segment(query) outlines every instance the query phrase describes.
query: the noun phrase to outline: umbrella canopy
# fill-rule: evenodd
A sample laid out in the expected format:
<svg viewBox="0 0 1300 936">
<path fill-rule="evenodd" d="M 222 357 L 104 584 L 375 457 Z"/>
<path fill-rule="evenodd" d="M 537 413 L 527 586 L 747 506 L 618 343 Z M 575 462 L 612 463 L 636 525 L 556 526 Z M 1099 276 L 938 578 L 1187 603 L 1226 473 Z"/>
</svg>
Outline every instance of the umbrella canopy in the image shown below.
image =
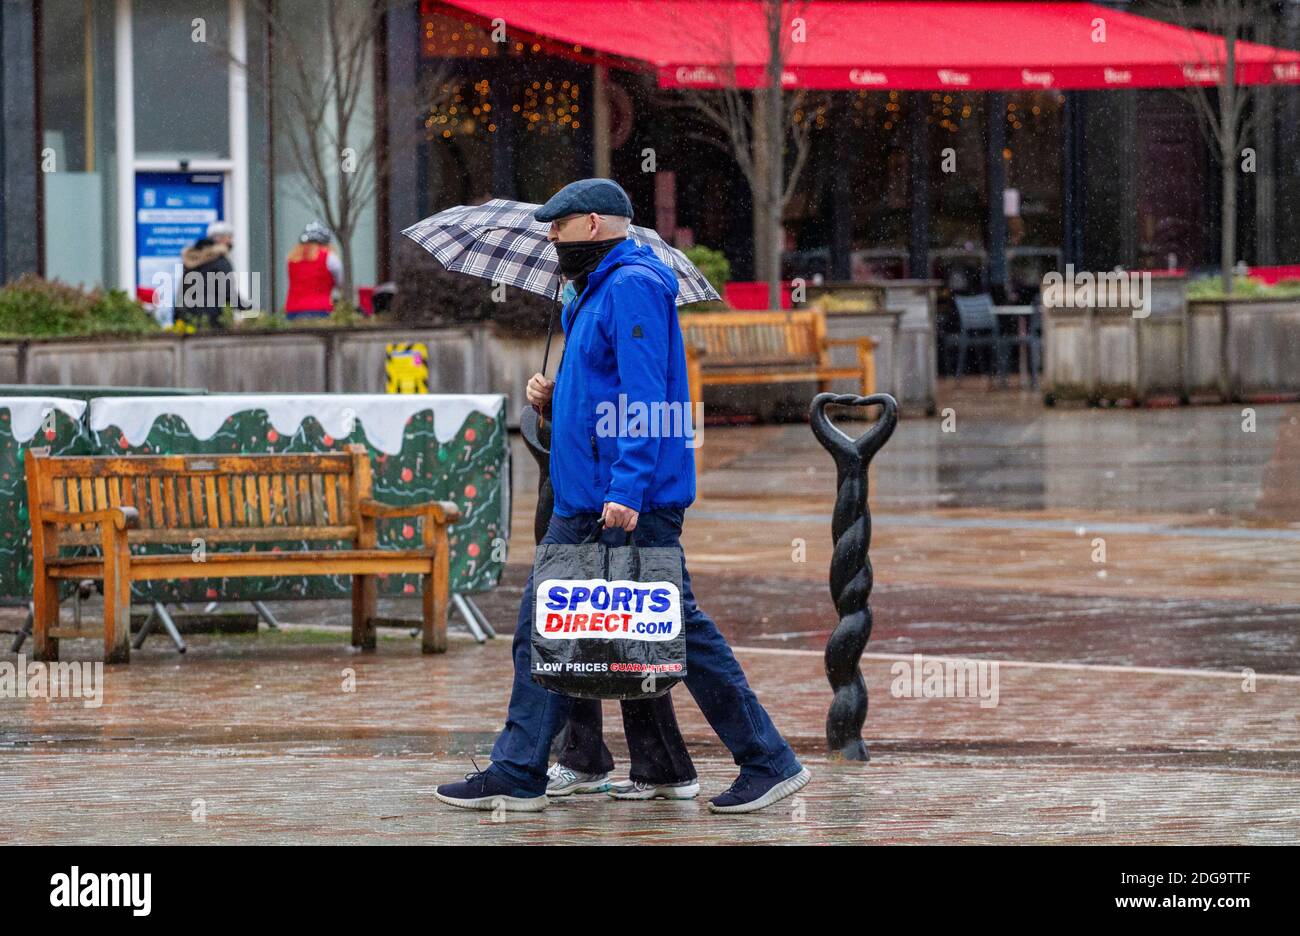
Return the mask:
<svg viewBox="0 0 1300 936">
<path fill-rule="evenodd" d="M 479 206 L 457 206 L 428 217 L 401 232 L 427 250 L 450 271 L 459 272 L 552 297 L 557 296 L 559 279 L 558 257 L 547 237 L 549 225 L 532 219 L 539 205 L 495 198 Z M 629 238 L 649 248 L 676 273 L 679 285 L 677 305 L 721 298 L 709 282 L 681 251 L 667 244 L 654 230 L 633 225 L 629 227 Z"/>
</svg>

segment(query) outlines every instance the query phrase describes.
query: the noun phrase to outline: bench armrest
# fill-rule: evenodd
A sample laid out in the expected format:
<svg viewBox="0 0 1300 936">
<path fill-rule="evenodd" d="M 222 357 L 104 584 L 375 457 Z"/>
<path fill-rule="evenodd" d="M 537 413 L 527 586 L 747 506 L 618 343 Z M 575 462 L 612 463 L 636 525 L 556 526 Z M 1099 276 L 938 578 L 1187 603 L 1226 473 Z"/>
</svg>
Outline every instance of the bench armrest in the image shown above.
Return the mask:
<svg viewBox="0 0 1300 936">
<path fill-rule="evenodd" d="M 859 383 L 859 395 L 868 396 L 875 392 L 875 369 L 874 352 L 878 343 L 867 335 L 854 338 L 822 338 L 822 351 L 824 355 L 833 347 L 855 347 L 861 372 Z"/>
<path fill-rule="evenodd" d="M 137 508 L 130 506 L 120 506 L 91 511 L 40 510 L 40 519 L 47 522 L 70 525 L 92 523 L 97 524 L 110 523 L 118 530 L 139 528 L 139 514 Z"/>
<path fill-rule="evenodd" d="M 825 347 L 848 346 L 853 346 L 864 347 L 868 350 L 874 350 L 877 344 L 875 340 L 869 337 L 863 336 L 855 338 L 828 338 L 823 340 Z"/>
<path fill-rule="evenodd" d="M 420 504 L 399 506 L 385 504 L 369 498 L 360 500 L 360 510 L 363 516 L 378 518 L 410 517 L 429 516 L 437 524 L 452 524 L 460 519 L 460 509 L 455 503 L 448 501 L 433 501 Z"/>
</svg>

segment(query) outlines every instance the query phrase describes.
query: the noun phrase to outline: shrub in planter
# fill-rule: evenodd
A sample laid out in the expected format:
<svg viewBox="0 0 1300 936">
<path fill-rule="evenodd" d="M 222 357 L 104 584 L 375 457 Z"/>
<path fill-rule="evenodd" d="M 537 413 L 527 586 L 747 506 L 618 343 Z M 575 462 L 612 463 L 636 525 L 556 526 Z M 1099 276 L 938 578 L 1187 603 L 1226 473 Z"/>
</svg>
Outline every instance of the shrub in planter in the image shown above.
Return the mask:
<svg viewBox="0 0 1300 936">
<path fill-rule="evenodd" d="M 1263 299 L 1288 299 L 1300 296 L 1300 280 L 1283 280 L 1271 285 L 1247 276 L 1233 277 L 1233 293 L 1230 298 L 1223 292 L 1220 277 L 1214 276 L 1194 279 L 1188 284 L 1186 294 L 1188 300 Z"/>
<path fill-rule="evenodd" d="M 30 274 L 26 274 L 0 288 L 0 334 L 6 337 L 31 338 L 104 334 L 145 334 L 160 331 L 160 326 L 138 301 L 119 290 L 85 290 L 56 281 L 46 280 Z"/>
<path fill-rule="evenodd" d="M 414 325 L 459 325 L 492 322 L 505 333 L 518 337 L 545 336 L 549 315 L 559 310 L 554 300 L 524 290 L 506 287 L 504 302 L 493 302 L 493 283 L 464 274 L 449 272 L 418 244 L 402 238 L 394 259 L 394 279 L 397 289 L 392 309 L 392 318 L 399 323 Z"/>
<path fill-rule="evenodd" d="M 700 271 L 714 288 L 720 296 L 725 296 L 724 288 L 731 275 L 730 264 L 723 252 L 701 245 L 695 245 L 682 251 Z M 683 307 L 682 311 L 718 311 L 727 310 L 731 307 L 723 300 L 693 303 Z"/>
<path fill-rule="evenodd" d="M 695 245 L 683 251 L 686 256 L 700 271 L 715 289 L 721 297 L 724 293 L 724 288 L 731 275 L 730 263 L 723 252 L 701 245 Z"/>
</svg>

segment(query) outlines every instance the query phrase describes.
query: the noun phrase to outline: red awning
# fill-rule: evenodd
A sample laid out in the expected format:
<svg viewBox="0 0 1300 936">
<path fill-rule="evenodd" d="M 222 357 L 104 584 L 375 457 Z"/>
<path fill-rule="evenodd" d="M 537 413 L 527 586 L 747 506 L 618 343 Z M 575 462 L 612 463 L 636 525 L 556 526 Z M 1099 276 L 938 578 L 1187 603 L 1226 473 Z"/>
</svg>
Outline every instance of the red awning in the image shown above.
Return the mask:
<svg viewBox="0 0 1300 936">
<path fill-rule="evenodd" d="M 843 0 L 813 0 L 790 6 L 807 24 L 803 40 L 790 43 L 783 78 L 786 87 L 820 89 L 994 90 L 1165 87 L 1218 83 L 1225 45 L 1219 37 L 1089 3 L 957 2 L 850 2 Z M 762 4 L 745 0 L 508 0 L 445 0 L 482 21 L 503 18 L 507 30 L 560 41 L 578 53 L 642 62 L 656 69 L 662 87 L 754 87 L 764 84 L 767 43 Z M 1238 81 L 1243 84 L 1300 83 L 1300 53 L 1251 43 L 1237 43 Z"/>
</svg>

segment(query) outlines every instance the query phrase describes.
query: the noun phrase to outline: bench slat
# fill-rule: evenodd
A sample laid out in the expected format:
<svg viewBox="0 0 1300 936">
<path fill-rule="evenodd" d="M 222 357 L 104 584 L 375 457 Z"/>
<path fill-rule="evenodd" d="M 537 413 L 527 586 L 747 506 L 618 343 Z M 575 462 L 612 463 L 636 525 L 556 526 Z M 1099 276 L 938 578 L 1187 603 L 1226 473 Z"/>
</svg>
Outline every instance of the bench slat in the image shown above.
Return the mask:
<svg viewBox="0 0 1300 936">
<path fill-rule="evenodd" d="M 49 460 L 48 471 L 51 478 L 68 477 L 152 476 L 221 474 L 283 474 L 287 472 L 306 472 L 347 476 L 351 470 L 347 453 L 315 453 L 311 454 L 286 454 L 271 456 L 210 455 L 122 456 L 60 456 Z"/>
<path fill-rule="evenodd" d="M 190 501 L 187 480 L 183 475 L 171 477 L 176 514 L 176 525 L 188 527 L 193 525 L 190 507 Z"/>
<path fill-rule="evenodd" d="M 216 498 L 218 505 L 217 518 L 221 527 L 228 528 L 232 523 L 231 492 L 230 477 L 224 474 L 217 478 L 216 484 L 217 492 Z"/>
<path fill-rule="evenodd" d="M 221 520 L 218 508 L 216 478 L 209 476 L 202 479 L 205 505 L 205 519 L 209 527 L 221 527 Z"/>
<path fill-rule="evenodd" d="M 164 520 L 160 479 L 156 477 L 151 477 L 147 479 L 149 495 L 149 512 L 152 522 L 151 526 L 164 526 Z"/>
<path fill-rule="evenodd" d="M 417 547 L 409 549 L 339 549 L 294 551 L 263 554 L 243 552 L 207 552 L 204 562 L 195 562 L 190 553 L 132 556 L 131 579 L 135 581 L 166 579 L 248 577 L 290 575 L 315 575 L 409 573 L 427 574 L 437 549 Z M 96 558 L 69 558 L 46 560 L 48 575 L 61 579 L 95 578 L 103 573 L 103 562 Z"/>
<path fill-rule="evenodd" d="M 103 476 L 92 478 L 92 487 L 93 491 L 92 496 L 93 509 L 103 509 L 109 506 L 108 501 L 107 481 Z"/>
<path fill-rule="evenodd" d="M 264 474 L 257 476 L 254 480 L 255 496 L 257 508 L 257 525 L 266 526 L 271 524 L 275 521 L 274 506 L 271 491 L 271 476 Z"/>
<path fill-rule="evenodd" d="M 351 525 L 303 525 L 299 526 L 193 528 L 185 529 L 152 528 L 127 531 L 128 542 L 133 545 L 190 543 L 193 538 L 202 538 L 210 542 L 249 542 L 339 541 L 352 540 L 358 529 Z M 98 530 L 73 530 L 69 528 L 59 535 L 60 546 L 98 546 L 102 540 Z"/>
<path fill-rule="evenodd" d="M 325 497 L 329 519 L 336 523 L 348 521 L 346 513 L 340 511 L 337 479 L 330 477 L 322 477 L 322 482 L 325 487 Z"/>
</svg>

